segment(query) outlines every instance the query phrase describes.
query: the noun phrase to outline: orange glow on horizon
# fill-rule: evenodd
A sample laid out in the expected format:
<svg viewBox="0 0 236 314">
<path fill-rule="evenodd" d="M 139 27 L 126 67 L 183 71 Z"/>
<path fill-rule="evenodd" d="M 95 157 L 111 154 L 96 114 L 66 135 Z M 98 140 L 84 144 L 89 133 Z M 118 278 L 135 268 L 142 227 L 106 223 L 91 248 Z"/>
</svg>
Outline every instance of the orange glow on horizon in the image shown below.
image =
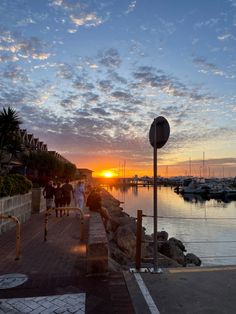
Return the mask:
<svg viewBox="0 0 236 314">
<path fill-rule="evenodd" d="M 116 158 L 111 156 L 107 156 L 110 158 L 106 158 L 102 155 L 96 157 L 92 156 L 88 157 L 85 159 L 80 159 L 79 161 L 75 159 L 69 158 L 68 159 L 75 163 L 78 168 L 86 168 L 92 170 L 93 172 L 92 176 L 95 178 L 108 178 L 106 179 L 124 178 L 122 177 L 131 178 L 136 175 L 139 177 L 146 176 L 153 177 L 153 169 L 152 162 L 135 164 L 127 159 L 126 160 L 125 172 L 122 166 L 122 162 L 120 158 Z M 163 177 L 184 176 L 189 175 L 196 176 L 200 176 L 203 174 L 202 167 L 202 162 L 201 158 L 191 160 L 191 171 L 190 173 L 189 160 L 181 160 L 174 157 L 172 161 L 168 160 L 166 164 L 162 164 L 158 163 L 158 175 Z M 206 168 L 206 175 L 210 177 L 213 176 L 213 177 L 234 176 L 236 175 L 236 166 L 232 165 L 224 165 L 224 167 L 216 162 L 215 165 L 211 160 L 211 164 L 206 158 L 205 162 Z"/>
<path fill-rule="evenodd" d="M 105 171 L 103 175 L 104 177 L 109 178 L 113 177 L 114 176 L 112 172 L 108 171 Z"/>
</svg>

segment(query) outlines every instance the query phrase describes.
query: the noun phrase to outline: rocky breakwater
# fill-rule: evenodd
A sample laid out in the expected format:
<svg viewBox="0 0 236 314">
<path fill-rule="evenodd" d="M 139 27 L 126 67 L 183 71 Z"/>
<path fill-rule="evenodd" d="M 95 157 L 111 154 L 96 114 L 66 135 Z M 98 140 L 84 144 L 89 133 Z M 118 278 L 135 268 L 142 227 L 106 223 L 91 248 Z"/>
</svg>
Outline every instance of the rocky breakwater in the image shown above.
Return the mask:
<svg viewBox="0 0 236 314">
<path fill-rule="evenodd" d="M 114 270 L 127 269 L 134 266 L 136 250 L 136 219 L 124 212 L 120 202 L 104 189 L 101 190 L 102 206 L 109 212 L 109 218 L 106 224 L 106 230 L 109 243 L 109 264 L 110 270 Z M 158 265 L 161 267 L 180 267 L 193 265 L 200 266 L 202 261 L 195 255 L 191 253 L 186 254 L 186 250 L 185 247 L 181 241 L 173 237 L 169 238 L 167 231 L 162 231 L 157 233 L 158 247 Z M 142 244 L 142 257 L 146 266 L 145 260 L 150 260 L 153 256 L 153 235 L 146 235 L 144 227 L 142 230 L 142 239 L 145 241 Z"/>
</svg>

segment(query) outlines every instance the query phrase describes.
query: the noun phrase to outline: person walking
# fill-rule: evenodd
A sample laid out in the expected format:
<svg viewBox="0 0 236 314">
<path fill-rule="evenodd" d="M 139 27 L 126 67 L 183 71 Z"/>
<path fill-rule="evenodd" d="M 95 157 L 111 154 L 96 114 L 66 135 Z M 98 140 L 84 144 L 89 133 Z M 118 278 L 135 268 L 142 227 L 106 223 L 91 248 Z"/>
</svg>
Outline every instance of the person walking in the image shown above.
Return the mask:
<svg viewBox="0 0 236 314">
<path fill-rule="evenodd" d="M 57 208 L 62 207 L 63 205 L 63 196 L 62 191 L 61 184 L 62 183 L 58 182 L 55 189 L 54 190 L 54 194 L 55 200 L 54 198 L 55 206 Z M 58 210 L 56 209 L 56 217 L 58 217 Z M 60 217 L 62 217 L 62 210 L 60 210 Z"/>
<path fill-rule="evenodd" d="M 72 185 L 70 184 L 68 179 L 67 179 L 65 184 L 62 187 L 62 194 L 63 202 L 63 206 L 67 206 L 69 207 L 71 203 L 71 198 L 74 197 L 74 191 Z M 69 210 L 67 210 L 67 216 L 69 216 Z"/>
<path fill-rule="evenodd" d="M 53 186 L 53 182 L 51 179 L 45 187 L 43 191 L 43 195 L 46 200 L 46 209 L 48 210 L 52 208 L 53 206 L 54 191 L 55 189 Z"/>
<path fill-rule="evenodd" d="M 83 181 L 79 180 L 76 186 L 75 187 L 74 192 L 76 208 L 77 206 L 83 213 L 85 202 L 85 185 Z"/>
<path fill-rule="evenodd" d="M 90 211 L 94 211 L 100 213 L 100 214 L 102 218 L 106 229 L 107 229 L 107 224 L 110 218 L 110 215 L 107 209 L 108 208 L 103 207 L 102 204 L 101 189 L 96 187 L 94 188 L 93 188 L 88 196 L 86 204 L 86 206 L 88 206 Z"/>
</svg>

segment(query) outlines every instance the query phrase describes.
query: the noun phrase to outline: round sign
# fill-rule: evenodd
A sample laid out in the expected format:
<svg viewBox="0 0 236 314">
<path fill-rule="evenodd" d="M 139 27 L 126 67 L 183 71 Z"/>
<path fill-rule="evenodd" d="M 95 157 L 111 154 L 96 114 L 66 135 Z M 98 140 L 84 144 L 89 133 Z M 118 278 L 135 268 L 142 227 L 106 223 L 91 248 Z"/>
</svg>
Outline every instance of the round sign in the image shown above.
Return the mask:
<svg viewBox="0 0 236 314">
<path fill-rule="evenodd" d="M 168 140 L 170 133 L 170 127 L 168 122 L 164 117 L 160 116 L 156 118 L 155 118 L 150 128 L 149 135 L 149 139 L 150 143 L 154 148 L 154 142 L 156 138 L 156 149 L 161 148 L 165 145 Z M 156 137 L 155 134 L 155 128 L 156 130 Z"/>
</svg>

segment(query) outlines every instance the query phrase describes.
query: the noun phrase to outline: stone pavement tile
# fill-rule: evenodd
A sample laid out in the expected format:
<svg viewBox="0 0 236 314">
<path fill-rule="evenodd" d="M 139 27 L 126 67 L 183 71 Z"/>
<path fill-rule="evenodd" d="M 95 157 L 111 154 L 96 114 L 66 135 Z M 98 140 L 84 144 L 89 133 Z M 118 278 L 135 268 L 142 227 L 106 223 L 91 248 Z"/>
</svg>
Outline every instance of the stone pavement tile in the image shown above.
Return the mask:
<svg viewBox="0 0 236 314">
<path fill-rule="evenodd" d="M 85 302 L 86 296 L 84 292 L 79 294 L 70 294 L 53 296 L 29 298 L 2 299 L 0 299 L 0 313 L 3 314 L 11 312 L 17 314 L 17 313 L 44 314 L 49 314 L 56 313 L 54 314 L 65 313 L 85 313 Z"/>
<path fill-rule="evenodd" d="M 41 314 L 42 311 L 46 309 L 45 308 L 41 306 L 39 306 L 39 307 L 33 310 L 30 314 Z"/>
</svg>

